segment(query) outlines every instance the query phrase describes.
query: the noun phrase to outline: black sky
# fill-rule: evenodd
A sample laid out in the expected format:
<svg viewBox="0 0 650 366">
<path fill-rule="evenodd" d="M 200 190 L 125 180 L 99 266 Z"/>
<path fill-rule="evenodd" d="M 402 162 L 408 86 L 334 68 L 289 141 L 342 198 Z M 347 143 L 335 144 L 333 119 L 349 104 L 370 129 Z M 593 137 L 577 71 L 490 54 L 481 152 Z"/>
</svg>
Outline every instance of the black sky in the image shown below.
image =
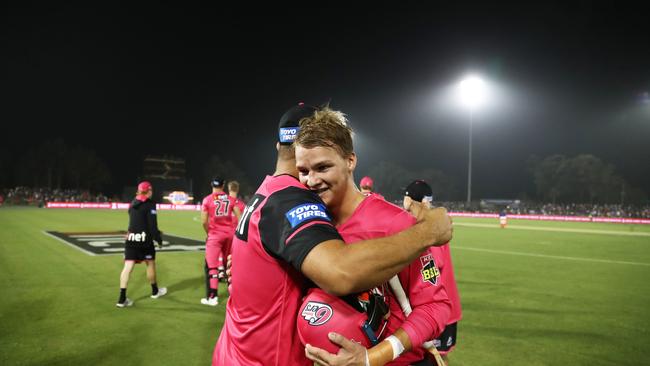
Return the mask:
<svg viewBox="0 0 650 366">
<path fill-rule="evenodd" d="M 643 9 L 630 5 L 602 8 L 583 1 L 573 4 L 546 2 L 534 5 L 492 5 L 479 8 L 412 7 L 350 10 L 332 5 L 319 9 L 226 9 L 216 4 L 209 8 L 185 7 L 176 3 L 151 4 L 137 8 L 88 5 L 82 8 L 53 5 L 8 8 L 5 37 L 7 70 L 3 102 L 3 128 L 6 132 L 1 153 L 14 160 L 26 151 L 48 139 L 63 137 L 67 144 L 93 148 L 110 167 L 114 177 L 113 189 L 133 184 L 142 171 L 142 158 L 148 154 L 170 154 L 186 158 L 190 171 L 198 171 L 209 155 L 217 154 L 240 165 L 255 184 L 273 168 L 274 130 L 281 113 L 296 102 L 319 103 L 331 99 L 333 108 L 344 110 L 360 136 L 358 178 L 382 160 L 392 160 L 413 169 L 429 167 L 444 171 L 465 183 L 467 166 L 467 114 L 437 108 L 434 96 L 469 70 L 477 70 L 509 91 L 510 104 L 476 117 L 474 133 L 474 197 L 512 197 L 531 188 L 524 164 L 530 155 L 591 153 L 616 166 L 618 172 L 632 185 L 650 192 L 650 105 L 639 102 L 639 95 L 650 90 L 650 29 Z"/>
</svg>

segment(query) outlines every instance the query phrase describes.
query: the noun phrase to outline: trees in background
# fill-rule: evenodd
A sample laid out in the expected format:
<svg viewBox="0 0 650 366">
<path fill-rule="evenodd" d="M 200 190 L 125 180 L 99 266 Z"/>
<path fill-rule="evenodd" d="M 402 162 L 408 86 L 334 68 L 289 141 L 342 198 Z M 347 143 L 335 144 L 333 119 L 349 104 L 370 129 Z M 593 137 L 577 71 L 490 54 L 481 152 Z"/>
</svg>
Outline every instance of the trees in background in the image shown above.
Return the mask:
<svg viewBox="0 0 650 366">
<path fill-rule="evenodd" d="M 18 159 L 15 168 L 15 186 L 44 187 L 51 189 L 61 189 L 66 188 L 87 190 L 97 192 L 102 190 L 111 180 L 111 175 L 107 166 L 96 154 L 93 150 L 81 147 L 70 147 L 61 139 L 47 141 L 38 147 L 30 150 Z"/>
<path fill-rule="evenodd" d="M 454 199 L 458 194 L 458 184 L 455 179 L 438 170 L 430 168 L 419 170 L 410 170 L 398 164 L 391 162 L 381 162 L 371 169 L 369 175 L 374 179 L 375 190 L 383 195 L 390 200 L 401 199 L 404 193 L 404 188 L 411 182 L 416 179 L 422 179 L 431 185 L 433 192 L 434 200 L 439 201 L 445 201 Z M 355 179 L 360 180 L 361 176 L 355 177 Z"/>
<path fill-rule="evenodd" d="M 642 202 L 648 199 L 641 190 L 631 188 L 622 177 L 617 174 L 613 165 L 605 163 L 595 156 L 588 154 L 584 154 L 573 157 L 566 157 L 562 155 L 554 155 L 543 158 L 533 156 L 528 160 L 529 170 L 533 178 L 538 200 L 547 202 L 610 203 Z"/>
<path fill-rule="evenodd" d="M 195 200 L 199 200 L 211 192 L 210 182 L 215 176 L 219 176 L 227 181 L 237 180 L 240 185 L 240 194 L 241 196 L 253 193 L 252 187 L 246 174 L 232 161 L 223 159 L 217 155 L 212 155 L 204 164 L 201 177 L 201 181 L 196 184 L 194 189 L 195 193 Z"/>
</svg>

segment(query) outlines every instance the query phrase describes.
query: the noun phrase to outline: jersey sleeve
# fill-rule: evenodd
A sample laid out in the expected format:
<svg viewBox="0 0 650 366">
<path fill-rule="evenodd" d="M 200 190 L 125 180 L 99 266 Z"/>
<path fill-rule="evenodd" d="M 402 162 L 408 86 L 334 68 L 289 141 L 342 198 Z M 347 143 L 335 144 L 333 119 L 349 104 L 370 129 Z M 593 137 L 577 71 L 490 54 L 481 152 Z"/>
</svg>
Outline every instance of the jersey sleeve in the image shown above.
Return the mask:
<svg viewBox="0 0 650 366">
<path fill-rule="evenodd" d="M 435 247 L 424 252 L 413 262 L 397 275 L 409 299 L 412 308 L 412 312 L 401 326 L 408 335 L 413 345 L 419 345 L 440 335 L 444 329 L 451 314 L 451 302 L 445 288 L 441 274 L 441 267 L 443 263 L 443 255 L 439 249 Z"/>
<path fill-rule="evenodd" d="M 203 199 L 201 208 L 203 212 L 209 213 L 209 206 L 207 197 Z"/>
<path fill-rule="evenodd" d="M 310 191 L 296 187 L 288 187 L 271 195 L 261 210 L 259 225 L 260 237 L 265 250 L 274 257 L 290 263 L 295 269 L 300 270 L 302 263 L 307 255 L 316 245 L 329 240 L 342 240 L 331 221 L 331 215 L 320 198 Z"/>
<path fill-rule="evenodd" d="M 451 303 L 440 275 L 444 257 L 439 247 L 432 247 L 423 253 L 407 267 L 399 273 L 398 277 L 409 300 L 412 311 L 401 326 L 408 335 L 413 345 L 419 345 L 438 336 L 444 330 L 451 312 Z M 415 224 L 417 220 L 409 212 L 403 211 L 393 217 L 388 233 L 390 235 L 400 232 Z"/>
</svg>

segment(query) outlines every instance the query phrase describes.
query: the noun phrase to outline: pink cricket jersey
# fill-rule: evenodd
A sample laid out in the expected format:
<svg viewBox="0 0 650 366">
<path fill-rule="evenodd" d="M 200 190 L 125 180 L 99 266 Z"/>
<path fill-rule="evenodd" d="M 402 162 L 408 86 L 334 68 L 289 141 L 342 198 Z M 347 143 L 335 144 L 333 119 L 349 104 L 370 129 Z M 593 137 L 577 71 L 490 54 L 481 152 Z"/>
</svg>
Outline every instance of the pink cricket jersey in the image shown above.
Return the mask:
<svg viewBox="0 0 650 366">
<path fill-rule="evenodd" d="M 227 303 L 225 321 L 214 351 L 212 364 L 233 366 L 242 365 L 300 366 L 313 364 L 304 356 L 304 350 L 297 333 L 296 316 L 306 289 L 306 280 L 300 271 L 303 260 L 314 247 L 324 241 L 341 238 L 331 222 L 331 216 L 318 196 L 306 189 L 295 177 L 288 175 L 267 176 L 245 209 L 235 233 L 232 246 L 233 263 L 231 292 Z"/>
<path fill-rule="evenodd" d="M 225 193 L 212 193 L 204 198 L 202 202 L 202 210 L 208 214 L 208 222 L 209 228 L 208 233 L 208 237 L 220 236 L 233 234 L 232 225 L 232 212 L 235 202 L 234 198 Z"/>
<path fill-rule="evenodd" d="M 413 312 L 406 318 L 394 295 L 389 291 L 387 295 L 391 316 L 386 330 L 381 336 L 385 337 L 393 333 L 401 326 L 406 332 L 414 345 L 419 345 L 437 336 L 444 330 L 449 316 L 451 304 L 446 292 L 439 271 L 444 264 L 442 252 L 438 246 L 423 252 L 416 260 L 398 274 L 399 279 L 410 302 Z M 346 243 L 352 243 L 364 240 L 388 236 L 401 231 L 413 225 L 417 221 L 411 214 L 373 194 L 366 197 L 357 208 L 351 217 L 337 228 Z M 424 358 L 424 351 L 420 346 L 413 349 L 387 365 L 408 365 Z"/>
</svg>

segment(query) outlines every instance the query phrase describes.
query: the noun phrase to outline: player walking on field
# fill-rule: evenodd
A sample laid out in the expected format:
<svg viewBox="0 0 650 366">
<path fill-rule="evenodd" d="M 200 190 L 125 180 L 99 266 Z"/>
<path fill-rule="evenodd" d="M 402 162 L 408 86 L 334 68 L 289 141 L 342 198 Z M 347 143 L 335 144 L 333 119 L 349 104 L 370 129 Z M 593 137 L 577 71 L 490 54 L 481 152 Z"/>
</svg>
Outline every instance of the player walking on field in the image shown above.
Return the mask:
<svg viewBox="0 0 650 366">
<path fill-rule="evenodd" d="M 128 211 L 129 217 L 129 222 L 128 231 L 126 236 L 124 258 L 124 267 L 120 276 L 120 294 L 116 306 L 121 308 L 128 307 L 133 305 L 133 301 L 126 297 L 128 283 L 135 264 L 144 261 L 147 267 L 146 271 L 148 279 L 152 288 L 152 293 L 151 298 L 156 299 L 168 293 L 166 288 L 157 286 L 155 259 L 156 253 L 153 242 L 156 241 L 160 247 L 163 242 L 161 237 L 162 233 L 158 230 L 156 205 L 151 199 L 153 191 L 151 184 L 145 180 L 138 185 L 136 197 L 132 202 Z"/>
<path fill-rule="evenodd" d="M 224 259 L 224 252 L 230 245 L 233 234 L 232 218 L 234 209 L 235 215 L 239 215 L 239 209 L 235 207 L 235 199 L 227 194 L 223 189 L 225 181 L 221 177 L 216 177 L 211 181 L 212 189 L 212 193 L 204 198 L 202 202 L 202 210 L 201 215 L 202 225 L 207 235 L 205 255 L 206 297 L 201 299 L 201 303 L 205 305 L 214 306 L 218 305 L 218 283 L 220 278 L 224 278 L 225 274 Z"/>
<path fill-rule="evenodd" d="M 249 202 L 238 225 L 232 247 L 233 260 L 231 293 L 226 309 L 226 318 L 213 355 L 213 365 L 311 365 L 296 334 L 296 317 L 308 279 L 329 292 L 338 295 L 350 294 L 379 285 L 398 272 L 432 243 L 442 244 L 451 238 L 451 222 L 444 209 L 423 211 L 421 222 L 409 229 L 391 237 L 364 241 L 352 246 L 345 245 L 333 226 L 330 212 L 326 209 L 322 200 L 314 193 L 305 188 L 298 180 L 292 143 L 298 130 L 298 123 L 302 118 L 311 116 L 316 109 L 300 105 L 289 110 L 281 119 L 279 129 L 278 156 L 274 175 L 266 178 Z"/>
</svg>

